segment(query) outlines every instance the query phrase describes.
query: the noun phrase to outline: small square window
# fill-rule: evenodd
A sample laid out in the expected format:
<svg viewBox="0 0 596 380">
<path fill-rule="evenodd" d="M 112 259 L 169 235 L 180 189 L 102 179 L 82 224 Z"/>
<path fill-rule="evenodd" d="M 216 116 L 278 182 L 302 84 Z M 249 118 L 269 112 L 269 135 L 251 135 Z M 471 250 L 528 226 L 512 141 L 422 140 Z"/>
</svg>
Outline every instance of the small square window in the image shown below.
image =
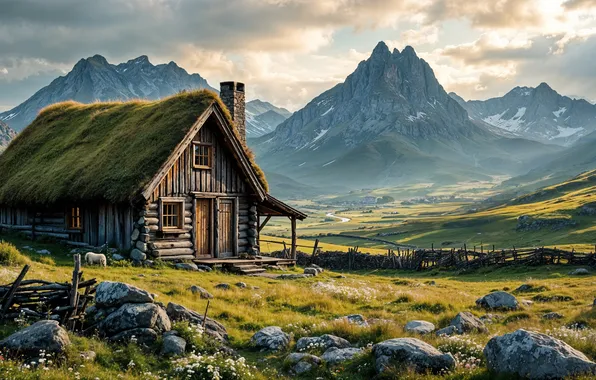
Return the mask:
<svg viewBox="0 0 596 380">
<path fill-rule="evenodd" d="M 194 168 L 207 169 L 212 169 L 212 145 L 202 143 L 198 143 L 194 145 Z"/>
<path fill-rule="evenodd" d="M 179 229 L 183 228 L 183 216 L 182 212 L 183 208 L 183 202 L 162 202 L 162 229 Z"/>
<path fill-rule="evenodd" d="M 82 211 L 80 207 L 70 207 L 68 210 L 68 228 L 71 229 L 82 229 L 83 225 L 82 224 Z"/>
</svg>

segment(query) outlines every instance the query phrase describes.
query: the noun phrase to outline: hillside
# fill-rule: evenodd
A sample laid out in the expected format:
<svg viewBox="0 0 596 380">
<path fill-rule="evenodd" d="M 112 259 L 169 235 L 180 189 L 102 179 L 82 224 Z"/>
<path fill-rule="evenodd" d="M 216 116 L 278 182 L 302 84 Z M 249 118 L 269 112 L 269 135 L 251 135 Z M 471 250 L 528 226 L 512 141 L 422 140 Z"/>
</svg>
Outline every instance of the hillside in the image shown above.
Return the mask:
<svg viewBox="0 0 596 380">
<path fill-rule="evenodd" d="M 274 131 L 277 126 L 291 116 L 291 112 L 284 108 L 277 107 L 270 103 L 256 99 L 246 103 L 246 119 L 247 137 L 252 138 L 259 137 Z"/>
<path fill-rule="evenodd" d="M 415 181 L 426 181 L 443 183 L 464 180 L 484 180 L 495 174 L 521 174 L 528 170 L 534 160 L 542 155 L 558 151 L 557 147 L 534 143 L 524 139 L 510 139 L 496 134 L 470 121 L 467 112 L 445 92 L 428 64 L 417 56 L 413 48 L 407 47 L 401 52 L 396 49 L 391 52 L 383 42 L 377 45 L 369 59 L 360 63 L 355 71 L 345 81 L 318 96 L 280 125 L 274 132 L 250 142 L 266 172 L 283 174 L 303 184 L 322 187 L 329 186 L 341 187 L 345 190 L 363 187 L 390 186 Z"/>
<path fill-rule="evenodd" d="M 1 121 L 0 122 L 0 152 L 2 152 L 8 145 L 11 140 L 16 136 L 16 132 L 10 128 L 7 124 Z"/>
<path fill-rule="evenodd" d="M 541 83 L 538 87 L 516 87 L 503 96 L 482 101 L 478 100 L 466 101 L 454 93 L 450 94 L 459 104 L 467 110 L 471 120 L 483 122 L 496 128 L 492 130 L 507 136 L 516 136 L 551 144 L 570 145 L 592 132 L 596 130 L 596 106 L 582 99 L 573 99 L 566 96 L 562 96 L 545 83 Z"/>
</svg>

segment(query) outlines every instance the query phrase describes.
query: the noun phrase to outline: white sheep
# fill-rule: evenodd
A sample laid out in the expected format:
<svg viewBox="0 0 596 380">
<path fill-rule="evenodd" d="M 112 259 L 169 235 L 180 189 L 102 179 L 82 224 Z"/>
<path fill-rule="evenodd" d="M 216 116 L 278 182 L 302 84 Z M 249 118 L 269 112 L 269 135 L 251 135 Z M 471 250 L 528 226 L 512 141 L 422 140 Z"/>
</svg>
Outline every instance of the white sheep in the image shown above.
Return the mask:
<svg viewBox="0 0 596 380">
<path fill-rule="evenodd" d="M 98 254 L 91 252 L 89 252 L 85 254 L 85 261 L 87 265 L 100 265 L 104 267 L 108 266 L 107 265 L 107 260 L 105 255 L 103 254 Z"/>
</svg>

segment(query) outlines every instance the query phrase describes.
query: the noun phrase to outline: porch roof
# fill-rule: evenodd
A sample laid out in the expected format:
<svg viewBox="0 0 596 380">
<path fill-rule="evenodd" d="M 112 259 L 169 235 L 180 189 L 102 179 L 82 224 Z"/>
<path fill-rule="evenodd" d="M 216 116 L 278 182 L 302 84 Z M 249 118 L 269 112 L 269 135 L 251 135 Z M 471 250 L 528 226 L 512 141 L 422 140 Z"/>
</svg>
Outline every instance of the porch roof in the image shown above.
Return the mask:
<svg viewBox="0 0 596 380">
<path fill-rule="evenodd" d="M 299 220 L 303 220 L 308 216 L 274 197 L 267 193 L 265 200 L 258 204 L 257 208 L 260 215 L 267 216 L 281 216 L 294 217 Z"/>
</svg>

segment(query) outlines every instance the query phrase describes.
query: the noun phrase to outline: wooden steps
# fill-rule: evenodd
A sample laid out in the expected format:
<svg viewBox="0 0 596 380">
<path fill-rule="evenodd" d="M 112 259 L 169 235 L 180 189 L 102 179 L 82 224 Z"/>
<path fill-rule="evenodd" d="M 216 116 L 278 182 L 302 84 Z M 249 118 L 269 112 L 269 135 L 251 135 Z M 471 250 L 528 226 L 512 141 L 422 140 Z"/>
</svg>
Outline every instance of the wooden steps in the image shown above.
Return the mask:
<svg viewBox="0 0 596 380">
<path fill-rule="evenodd" d="M 234 272 L 238 274 L 247 275 L 251 275 L 259 273 L 263 273 L 267 270 L 261 266 L 260 266 L 253 264 L 234 264 L 236 265 L 232 265 L 230 269 Z"/>
</svg>

